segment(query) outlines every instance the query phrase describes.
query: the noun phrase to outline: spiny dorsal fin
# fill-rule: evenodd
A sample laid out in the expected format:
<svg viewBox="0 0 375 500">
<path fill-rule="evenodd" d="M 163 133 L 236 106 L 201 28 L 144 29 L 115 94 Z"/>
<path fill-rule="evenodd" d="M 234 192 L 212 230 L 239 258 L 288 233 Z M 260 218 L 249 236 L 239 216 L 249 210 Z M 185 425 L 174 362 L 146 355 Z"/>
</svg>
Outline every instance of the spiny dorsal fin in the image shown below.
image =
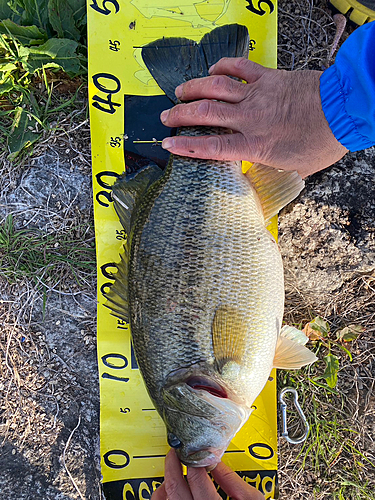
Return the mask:
<svg viewBox="0 0 375 500">
<path fill-rule="evenodd" d="M 192 79 L 208 76 L 208 68 L 223 57 L 248 57 L 249 35 L 246 27 L 236 24 L 232 24 L 219 27 L 204 35 L 200 43 L 186 38 L 163 38 L 152 42 L 142 48 L 142 57 L 147 67 L 159 86 L 172 101 L 176 104 L 175 88 L 180 84 Z"/>
<path fill-rule="evenodd" d="M 112 197 L 114 201 L 114 207 L 122 225 L 129 236 L 131 228 L 136 206 L 149 187 L 162 175 L 162 171 L 157 165 L 153 164 L 145 167 L 133 174 L 123 174 L 112 187 Z"/>
<path fill-rule="evenodd" d="M 304 187 L 304 182 L 296 171 L 288 171 L 278 170 L 271 167 L 255 163 L 248 170 L 245 174 L 256 190 L 261 203 L 265 220 L 267 221 L 279 212 L 285 206 L 298 196 Z"/>
<path fill-rule="evenodd" d="M 114 283 L 111 287 L 109 292 L 104 293 L 107 302 L 103 305 L 111 310 L 111 314 L 116 317 L 127 322 L 128 324 L 129 320 L 128 286 L 128 271 L 129 255 L 128 246 L 124 245 L 124 253 L 120 257 L 120 262 L 116 264 L 117 270 Z"/>
<path fill-rule="evenodd" d="M 281 331 L 277 341 L 276 350 L 273 364 L 274 368 L 285 369 L 299 369 L 303 366 L 313 363 L 318 359 L 313 352 L 304 346 L 308 339 L 303 332 L 293 327 L 284 326 Z"/>
<path fill-rule="evenodd" d="M 214 355 L 220 370 L 227 363 L 234 362 L 239 363 L 243 357 L 246 346 L 246 325 L 243 317 L 235 307 L 229 306 L 220 306 L 217 310 L 212 325 L 212 335 Z"/>
</svg>

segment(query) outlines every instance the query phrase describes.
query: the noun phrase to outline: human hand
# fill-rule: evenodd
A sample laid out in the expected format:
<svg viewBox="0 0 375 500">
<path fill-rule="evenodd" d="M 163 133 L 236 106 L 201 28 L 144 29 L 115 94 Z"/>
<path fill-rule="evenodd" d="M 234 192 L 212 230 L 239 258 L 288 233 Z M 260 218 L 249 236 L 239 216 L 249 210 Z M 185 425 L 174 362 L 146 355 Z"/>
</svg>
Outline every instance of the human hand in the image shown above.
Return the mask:
<svg viewBox="0 0 375 500">
<path fill-rule="evenodd" d="M 242 58 L 223 58 L 210 69 L 211 76 L 186 82 L 176 88 L 176 96 L 183 101 L 194 101 L 177 105 L 168 112 L 164 111 L 161 115 L 162 123 L 169 127 L 194 126 L 198 125 L 227 128 L 233 131 L 229 134 L 199 137 L 178 136 L 164 139 L 162 147 L 177 155 L 218 160 L 244 160 L 261 163 L 283 170 L 296 170 L 303 177 L 325 168 L 339 160 L 347 153 L 347 149 L 338 142 L 331 131 L 322 109 L 319 88 L 319 79 L 322 72 L 309 70 L 297 71 L 287 71 L 270 69 Z M 242 83 L 224 75 L 231 75 L 246 81 Z"/>
<path fill-rule="evenodd" d="M 187 477 L 187 483 L 182 475 L 182 466 L 173 448 L 166 456 L 165 465 L 165 480 L 152 495 L 151 500 L 222 500 L 209 476 L 204 468 L 188 468 Z M 256 489 L 248 484 L 227 466 L 221 461 L 211 473 L 214 479 L 228 495 L 235 500 L 264 500 L 264 496 Z"/>
</svg>

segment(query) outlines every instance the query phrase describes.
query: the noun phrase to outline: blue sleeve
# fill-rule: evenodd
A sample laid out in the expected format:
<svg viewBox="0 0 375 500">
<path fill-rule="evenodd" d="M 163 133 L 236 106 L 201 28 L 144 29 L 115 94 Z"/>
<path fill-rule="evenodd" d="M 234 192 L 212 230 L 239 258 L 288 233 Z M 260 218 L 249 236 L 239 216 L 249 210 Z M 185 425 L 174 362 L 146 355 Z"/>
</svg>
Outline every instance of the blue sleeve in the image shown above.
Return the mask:
<svg viewBox="0 0 375 500">
<path fill-rule="evenodd" d="M 358 28 L 344 43 L 337 54 L 335 63 L 324 72 L 320 79 L 320 91 L 323 111 L 331 129 L 337 140 L 350 151 L 358 151 L 375 145 L 375 21 Z"/>
</svg>

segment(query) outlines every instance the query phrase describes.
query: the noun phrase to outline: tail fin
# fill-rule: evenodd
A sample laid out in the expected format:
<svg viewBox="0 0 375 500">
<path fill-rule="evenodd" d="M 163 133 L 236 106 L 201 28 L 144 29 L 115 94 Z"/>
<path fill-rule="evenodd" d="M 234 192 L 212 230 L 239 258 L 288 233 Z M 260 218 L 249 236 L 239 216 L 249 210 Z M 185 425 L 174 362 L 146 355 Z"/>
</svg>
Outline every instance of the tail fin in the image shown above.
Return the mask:
<svg viewBox="0 0 375 500">
<path fill-rule="evenodd" d="M 209 67 L 223 57 L 247 57 L 249 48 L 249 35 L 246 27 L 238 24 L 232 24 L 219 27 L 204 35 L 200 43 L 184 38 L 164 38 L 154 41 L 142 48 L 142 57 L 148 69 L 160 87 L 173 102 L 177 102 L 174 91 L 178 85 L 192 79 L 207 76 Z"/>
</svg>

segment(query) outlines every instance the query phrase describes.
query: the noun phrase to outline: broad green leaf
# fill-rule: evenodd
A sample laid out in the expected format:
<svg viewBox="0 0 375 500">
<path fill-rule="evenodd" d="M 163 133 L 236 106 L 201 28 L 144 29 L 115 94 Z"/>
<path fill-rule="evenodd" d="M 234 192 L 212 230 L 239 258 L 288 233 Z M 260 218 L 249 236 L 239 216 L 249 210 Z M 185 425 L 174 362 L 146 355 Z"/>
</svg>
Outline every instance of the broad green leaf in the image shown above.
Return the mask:
<svg viewBox="0 0 375 500">
<path fill-rule="evenodd" d="M 339 368 L 339 359 L 334 355 L 330 353 L 328 355 L 323 358 L 326 364 L 326 368 L 325 371 L 322 376 L 326 381 L 329 387 L 332 388 L 336 387 L 337 383 L 337 375 Z"/>
<path fill-rule="evenodd" d="M 35 25 L 42 28 L 48 32 L 49 23 L 48 14 L 48 0 L 22 0 L 24 5 L 24 10 L 22 14 L 22 25 Z"/>
<path fill-rule="evenodd" d="M 309 324 L 312 329 L 318 332 L 323 336 L 327 336 L 330 330 L 329 323 L 322 318 L 318 316 L 312 320 Z"/>
<path fill-rule="evenodd" d="M 345 342 L 349 342 L 355 340 L 356 340 L 360 333 L 364 332 L 364 327 L 360 325 L 350 325 L 346 327 L 345 327 L 337 332 L 337 339 Z"/>
<path fill-rule="evenodd" d="M 12 21 L 18 22 L 20 18 L 20 14 L 18 12 L 17 5 L 7 0 L 0 0 L 0 20 L 9 19 L 14 20 Z"/>
<path fill-rule="evenodd" d="M 5 20 L 0 22 L 0 34 L 11 35 L 15 37 L 20 43 L 30 45 L 37 45 L 41 44 L 47 40 L 47 36 L 45 32 L 41 30 L 35 25 L 31 26 L 21 26 L 17 24 L 10 20 Z"/>
<path fill-rule="evenodd" d="M 59 38 L 66 38 L 74 40 L 79 41 L 80 37 L 80 32 L 77 28 L 75 23 L 74 14 L 72 9 L 67 1 L 55 0 L 49 0 L 48 6 L 49 14 L 49 19 L 52 26 L 57 33 Z"/>
<path fill-rule="evenodd" d="M 9 62 L 4 62 L 6 63 L 0 63 L 0 72 L 9 72 L 14 70 L 17 69 L 17 65 L 13 63 Z"/>
<path fill-rule="evenodd" d="M 77 74 L 79 70 L 79 61 L 75 51 L 78 45 L 75 41 L 66 39 L 50 39 L 44 44 L 37 47 L 20 47 L 19 53 L 22 60 L 23 68 L 32 73 L 43 67 L 54 67 L 59 66 L 67 73 L 71 75 Z"/>
<path fill-rule="evenodd" d="M 330 330 L 329 324 L 322 318 L 318 316 L 310 322 L 306 324 L 303 330 L 306 335 L 313 341 L 327 336 Z"/>
<path fill-rule="evenodd" d="M 13 160 L 24 148 L 29 146 L 37 140 L 41 135 L 30 129 L 34 129 L 36 122 L 33 118 L 30 120 L 27 112 L 20 106 L 16 108 L 13 123 L 8 138 L 8 146 L 11 153 L 9 156 Z"/>
</svg>

